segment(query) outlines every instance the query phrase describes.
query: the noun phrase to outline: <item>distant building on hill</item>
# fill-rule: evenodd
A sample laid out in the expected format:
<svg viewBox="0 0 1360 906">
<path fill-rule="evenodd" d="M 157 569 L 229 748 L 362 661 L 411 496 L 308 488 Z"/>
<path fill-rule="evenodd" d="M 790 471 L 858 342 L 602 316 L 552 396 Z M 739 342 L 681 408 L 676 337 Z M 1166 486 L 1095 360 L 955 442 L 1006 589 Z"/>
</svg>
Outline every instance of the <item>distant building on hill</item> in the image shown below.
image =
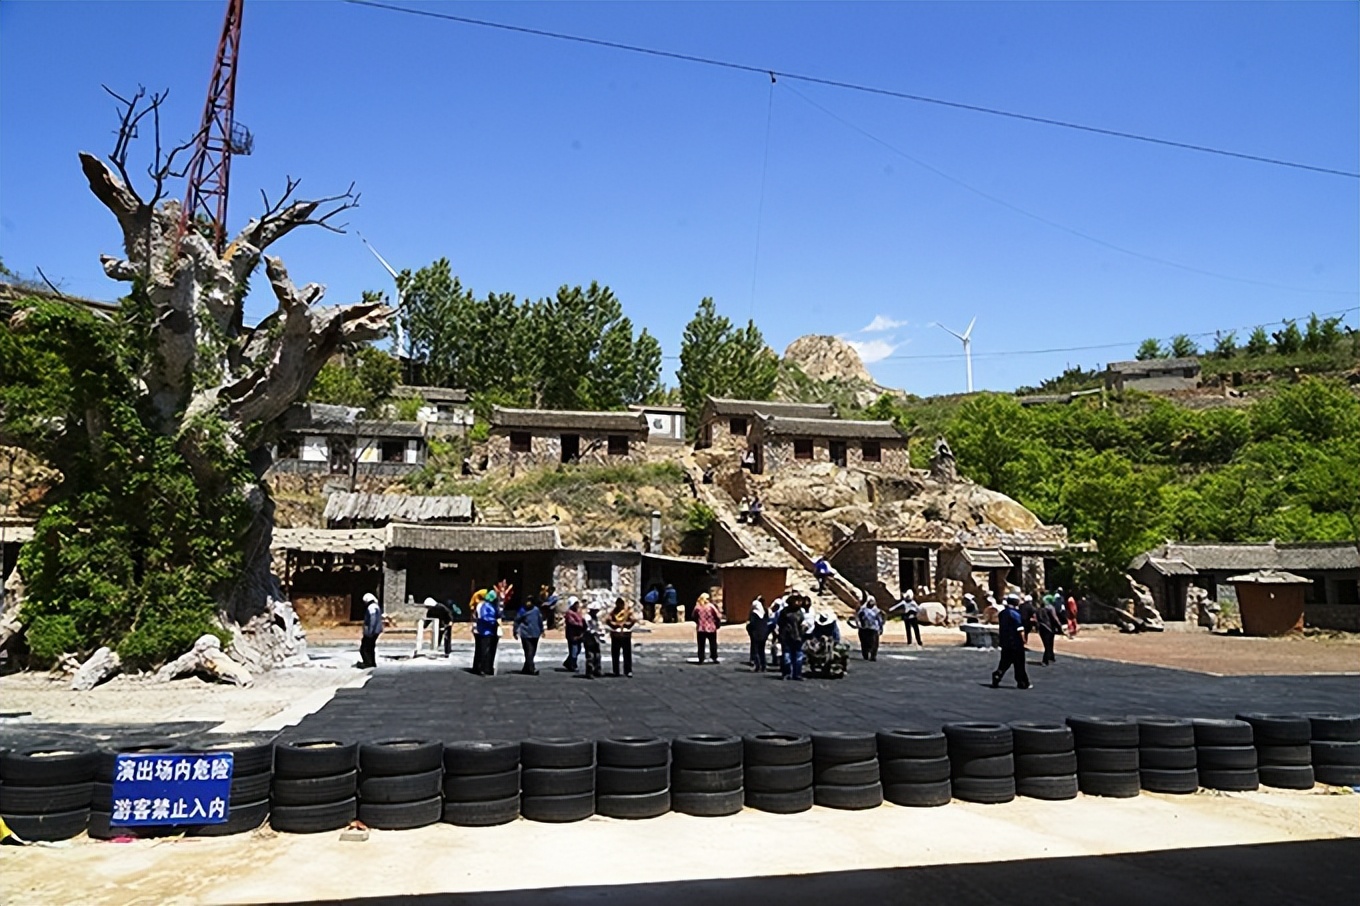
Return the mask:
<svg viewBox="0 0 1360 906">
<path fill-rule="evenodd" d="M 1104 374 L 1106 390 L 1116 392 L 1132 389 L 1151 393 L 1195 389 L 1200 385 L 1201 366 L 1198 357 L 1184 357 L 1126 361 L 1109 363 Z"/>
<path fill-rule="evenodd" d="M 796 403 L 772 401 L 743 400 L 709 397 L 702 408 L 696 446 L 701 448 L 708 447 L 727 438 L 739 438 L 744 441 L 748 437 L 755 420 L 760 416 L 772 416 L 801 419 L 835 419 L 834 405 L 827 403 Z"/>
<path fill-rule="evenodd" d="M 585 462 L 601 464 L 645 459 L 650 427 L 642 412 L 618 412 L 546 410 L 493 407 L 490 432 L 487 444 L 489 466 L 536 466 Z"/>
</svg>

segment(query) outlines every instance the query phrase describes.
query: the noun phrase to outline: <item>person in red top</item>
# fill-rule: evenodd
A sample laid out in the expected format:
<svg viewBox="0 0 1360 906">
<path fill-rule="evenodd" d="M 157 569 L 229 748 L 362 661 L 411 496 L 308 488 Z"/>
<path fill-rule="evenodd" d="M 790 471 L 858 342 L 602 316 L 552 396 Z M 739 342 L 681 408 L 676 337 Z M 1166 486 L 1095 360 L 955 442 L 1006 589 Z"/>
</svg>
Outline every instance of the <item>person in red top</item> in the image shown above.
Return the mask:
<svg viewBox="0 0 1360 906">
<path fill-rule="evenodd" d="M 1078 630 L 1078 607 L 1077 602 L 1074 596 L 1067 596 L 1065 607 L 1067 622 L 1067 634 L 1069 638 L 1075 637 Z M 1057 592 L 1056 596 L 1060 601 L 1062 596 L 1062 590 L 1060 587 Z"/>
<path fill-rule="evenodd" d="M 719 663 L 717 640 L 718 629 L 721 622 L 721 614 L 716 606 L 712 603 L 709 595 L 705 593 L 699 596 L 696 602 L 694 617 L 696 623 L 699 664 L 705 663 L 705 642 L 707 641 L 713 664 Z"/>
</svg>

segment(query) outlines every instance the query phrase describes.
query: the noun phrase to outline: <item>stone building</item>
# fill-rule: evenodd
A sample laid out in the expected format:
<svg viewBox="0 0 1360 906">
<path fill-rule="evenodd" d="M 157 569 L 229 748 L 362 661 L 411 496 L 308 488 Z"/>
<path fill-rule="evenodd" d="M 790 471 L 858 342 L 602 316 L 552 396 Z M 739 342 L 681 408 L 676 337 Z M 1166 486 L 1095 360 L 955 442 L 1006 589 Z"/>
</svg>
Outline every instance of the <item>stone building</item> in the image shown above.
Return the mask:
<svg viewBox="0 0 1360 906">
<path fill-rule="evenodd" d="M 682 444 L 686 441 L 685 412 L 684 406 L 644 405 L 629 405 L 629 411 L 643 414 L 647 421 L 649 432 L 649 443 L 663 443 Z"/>
<path fill-rule="evenodd" d="M 319 473 L 400 476 L 420 468 L 426 460 L 427 450 L 424 427 L 418 422 L 357 419 L 358 409 L 341 406 L 303 403 L 291 412 L 284 431 L 274 448 L 272 470 L 281 473 Z"/>
<path fill-rule="evenodd" d="M 830 403 L 816 404 L 745 400 L 709 397 L 701 410 L 696 446 L 702 448 L 734 439 L 739 445 L 744 444 L 757 418 L 764 416 L 780 416 L 788 418 L 819 419 L 833 419 L 835 415 L 834 407 Z"/>
<path fill-rule="evenodd" d="M 645 460 L 649 433 L 647 418 L 640 412 L 595 412 L 517 409 L 493 407 L 490 434 L 487 445 L 489 467 L 550 465 L 565 463 L 590 463 L 599 464 Z"/>
<path fill-rule="evenodd" d="M 1132 389 L 1150 393 L 1194 389 L 1200 385 L 1201 365 L 1197 357 L 1183 357 L 1114 362 L 1107 365 L 1104 377 L 1105 389 L 1116 392 Z"/>
<path fill-rule="evenodd" d="M 748 447 L 754 455 L 753 473 L 768 474 L 804 464 L 827 462 L 845 468 L 861 468 L 904 475 L 910 468 L 906 439 L 890 421 L 859 421 L 760 415 L 753 421 L 748 440 Z"/>
</svg>

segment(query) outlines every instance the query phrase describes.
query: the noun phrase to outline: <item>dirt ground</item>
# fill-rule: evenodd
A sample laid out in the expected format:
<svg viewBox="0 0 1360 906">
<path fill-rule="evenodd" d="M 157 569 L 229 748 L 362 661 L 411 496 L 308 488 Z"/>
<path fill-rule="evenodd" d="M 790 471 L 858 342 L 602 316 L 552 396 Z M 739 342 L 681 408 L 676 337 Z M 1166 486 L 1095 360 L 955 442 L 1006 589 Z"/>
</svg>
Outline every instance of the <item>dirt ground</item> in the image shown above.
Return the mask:
<svg viewBox="0 0 1360 906">
<path fill-rule="evenodd" d="M 1127 634 L 1103 628 L 1081 630 L 1076 639 L 1059 639 L 1055 651 L 1088 657 L 1222 675 L 1297 675 L 1351 673 L 1360 672 L 1360 636 L 1261 638 L 1221 635 L 1204 632 L 1175 632 Z"/>
</svg>

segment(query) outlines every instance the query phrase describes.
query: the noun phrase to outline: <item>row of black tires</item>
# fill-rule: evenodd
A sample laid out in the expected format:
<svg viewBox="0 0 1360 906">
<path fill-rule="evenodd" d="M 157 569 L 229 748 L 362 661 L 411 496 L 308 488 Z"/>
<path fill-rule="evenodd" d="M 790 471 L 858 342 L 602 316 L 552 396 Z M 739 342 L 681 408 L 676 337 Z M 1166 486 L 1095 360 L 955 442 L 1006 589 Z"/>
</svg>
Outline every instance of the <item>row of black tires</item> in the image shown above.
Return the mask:
<svg viewBox="0 0 1360 906">
<path fill-rule="evenodd" d="M 1360 786 L 1360 715 L 1241 715 L 1235 720 L 1192 720 L 1163 717 L 1071 717 L 1064 723 L 952 723 L 939 730 L 892 730 L 870 733 L 780 734 L 605 739 L 531 739 L 520 742 L 454 742 L 391 740 L 360 744 L 331 740 L 266 741 L 241 739 L 195 744 L 153 741 L 121 746 L 117 752 L 146 754 L 225 750 L 235 753 L 228 822 L 187 828 L 192 835 L 244 833 L 268 821 L 275 830 L 303 833 L 340 829 L 355 820 L 379 829 L 405 829 L 443 822 L 484 827 L 523 818 L 546 822 L 578 821 L 593 815 L 642 820 L 672 811 L 704 817 L 728 816 L 748 807 L 775 813 L 803 812 L 814 804 L 841 809 L 867 809 L 885 802 L 914 807 L 941 806 L 955 798 L 978 803 L 1008 802 L 1017 795 L 1057 801 L 1087 795 L 1130 797 L 1142 791 L 1189 794 L 1199 789 L 1252 790 L 1260 785 L 1305 790 L 1315 783 Z M 110 825 L 115 751 L 46 751 L 0 752 L 0 814 L 22 838 L 40 840 L 66 839 L 87 829 L 91 837 L 186 832 L 184 828 L 130 830 Z"/>
</svg>

